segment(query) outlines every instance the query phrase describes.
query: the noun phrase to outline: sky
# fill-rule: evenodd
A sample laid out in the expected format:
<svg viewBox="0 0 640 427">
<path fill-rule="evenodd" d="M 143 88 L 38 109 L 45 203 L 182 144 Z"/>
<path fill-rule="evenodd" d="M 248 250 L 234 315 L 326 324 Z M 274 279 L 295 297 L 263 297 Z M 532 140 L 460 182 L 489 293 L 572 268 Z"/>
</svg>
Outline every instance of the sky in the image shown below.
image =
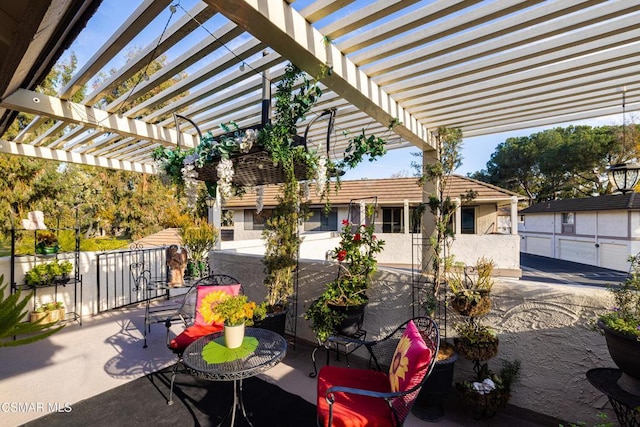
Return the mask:
<svg viewBox="0 0 640 427">
<path fill-rule="evenodd" d="M 131 14 L 142 0 L 123 1 L 119 0 L 105 0 L 79 37 L 61 59 L 66 61 L 70 52 L 75 52 L 80 67 L 89 60 L 97 46 L 101 46 L 117 27 L 113 22 L 121 22 L 123 17 Z M 574 125 L 585 125 L 596 126 L 622 124 L 621 116 L 609 116 L 601 118 L 520 130 L 484 136 L 463 138 L 462 165 L 454 173 L 461 175 L 466 175 L 486 168 L 486 164 L 498 145 L 510 137 L 526 136 L 550 128 Z M 387 178 L 400 174 L 411 176 L 415 174 L 411 167 L 411 162 L 418 160 L 410 153 L 419 152 L 417 148 L 392 149 L 380 159 L 373 162 L 365 161 L 355 169 L 349 171 L 343 176 L 343 180 Z M 142 47 L 160 35 L 170 16 L 169 7 L 156 21 L 151 28 L 142 32 L 130 46 Z M 172 18 L 171 23 L 184 13 L 182 9 L 189 10 L 198 0 L 176 0 L 180 7 Z M 198 40 L 209 35 L 205 29 L 197 29 L 191 37 Z M 179 45 L 166 53 L 170 60 L 181 52 Z M 106 69 L 122 66 L 124 55 L 114 63 L 107 65 Z M 208 21 L 205 26 L 209 31 L 213 30 L 214 23 Z"/>
</svg>

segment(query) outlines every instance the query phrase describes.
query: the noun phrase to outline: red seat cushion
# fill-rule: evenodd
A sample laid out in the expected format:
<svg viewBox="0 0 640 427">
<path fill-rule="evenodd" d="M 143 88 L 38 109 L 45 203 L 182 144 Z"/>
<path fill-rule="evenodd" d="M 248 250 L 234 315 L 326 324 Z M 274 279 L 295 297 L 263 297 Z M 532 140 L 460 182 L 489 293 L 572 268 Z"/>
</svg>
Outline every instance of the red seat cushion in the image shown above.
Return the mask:
<svg viewBox="0 0 640 427">
<path fill-rule="evenodd" d="M 338 392 L 333 394 L 335 401 L 333 405 L 333 419 L 332 426 L 339 427 L 355 427 L 360 426 L 377 427 L 389 427 L 395 424 L 391 410 L 384 399 Z M 325 366 L 319 371 L 317 386 L 317 409 L 321 426 L 328 426 L 329 416 L 329 405 L 326 399 L 326 391 L 333 386 L 343 386 L 364 389 L 381 392 L 391 392 L 388 375 L 378 371 L 330 366 Z"/>
<path fill-rule="evenodd" d="M 170 348 L 176 352 L 182 352 L 190 344 L 201 337 L 209 335 L 223 330 L 223 325 L 218 324 L 208 325 L 195 324 L 187 328 L 173 339 L 170 341 Z"/>
</svg>

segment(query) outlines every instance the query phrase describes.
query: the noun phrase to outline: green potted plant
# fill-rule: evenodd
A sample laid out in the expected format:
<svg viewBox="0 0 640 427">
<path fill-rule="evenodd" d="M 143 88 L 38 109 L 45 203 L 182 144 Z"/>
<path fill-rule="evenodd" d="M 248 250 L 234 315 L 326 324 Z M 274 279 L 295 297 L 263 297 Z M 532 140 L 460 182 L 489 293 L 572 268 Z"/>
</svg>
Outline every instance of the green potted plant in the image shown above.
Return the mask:
<svg viewBox="0 0 640 427">
<path fill-rule="evenodd" d="M 188 250 L 189 254 L 189 261 L 187 265 L 187 274 L 192 277 L 200 277 L 206 274 L 207 268 L 205 260 L 209 253 L 214 247 L 218 238 L 218 230 L 204 219 L 199 218 L 192 224 L 186 225 L 180 228 L 180 234 L 183 243 Z"/>
<path fill-rule="evenodd" d="M 640 395 L 640 254 L 628 257 L 631 266 L 627 278 L 618 285 L 609 287 L 615 302 L 614 308 L 599 316 L 597 323 L 604 335 L 610 355 L 615 364 L 621 369 L 623 373 L 618 381 L 618 385 L 625 390 L 636 395 Z"/>
<path fill-rule="evenodd" d="M 520 361 L 503 361 L 502 367 L 499 373 L 495 373 L 491 371 L 486 363 L 481 366 L 475 381 L 465 381 L 456 383 L 456 388 L 462 395 L 465 401 L 474 407 L 474 418 L 478 419 L 493 416 L 497 410 L 505 407 L 511 395 L 511 388 L 513 383 L 518 379 L 520 372 Z"/>
<path fill-rule="evenodd" d="M 480 324 L 472 318 L 466 320 L 468 321 L 458 323 L 454 327 L 458 336 L 454 338 L 454 342 L 457 352 L 466 359 L 484 361 L 494 357 L 498 351 L 499 339 L 497 334 L 494 329 L 488 326 Z"/>
<path fill-rule="evenodd" d="M 490 291 L 494 283 L 492 276 L 495 264 L 492 260 L 482 257 L 477 260 L 475 266 L 466 266 L 461 263 L 454 264 L 447 272 L 448 283 L 452 293 L 452 295 L 449 301 L 451 307 L 460 314 L 466 316 L 477 317 L 485 314 L 490 311 L 491 307 Z"/>
<path fill-rule="evenodd" d="M 30 322 L 40 322 L 48 324 L 49 323 L 54 323 L 59 321 L 64 320 L 65 314 L 65 307 L 63 302 L 59 301 L 53 301 L 43 304 L 37 303 L 35 308 L 30 314 Z"/>
<path fill-rule="evenodd" d="M 224 335 L 227 348 L 237 348 L 242 344 L 245 326 L 252 326 L 257 306 L 255 302 L 249 300 L 246 295 L 231 295 L 225 292 L 212 292 L 203 299 L 200 310 L 206 323 L 224 323 Z"/>
<path fill-rule="evenodd" d="M 56 254 L 59 250 L 59 246 L 58 239 L 56 235 L 53 231 L 49 230 L 38 230 L 36 233 L 36 253 L 45 255 Z"/>
<path fill-rule="evenodd" d="M 66 284 L 70 279 L 69 275 L 73 270 L 73 264 L 67 260 L 61 261 L 55 260 L 50 262 L 39 264 L 28 270 L 25 275 L 24 284 L 30 287 L 45 286 L 55 284 Z"/>
<path fill-rule="evenodd" d="M 337 278 L 326 285 L 323 293 L 310 306 L 304 315 L 305 319 L 310 320 L 312 328 L 320 341 L 324 341 L 335 332 L 345 335 L 354 334 L 362 325 L 362 319 L 364 307 L 368 301 L 366 293 L 372 282 L 373 276 L 377 269 L 377 261 L 374 256 L 383 250 L 384 241 L 378 239 L 374 233 L 375 227 L 373 223 L 356 225 L 347 220 L 343 220 L 339 246 L 333 251 L 332 258 L 338 261 L 339 274 Z M 367 217 L 373 217 L 375 206 L 368 205 Z M 350 313 L 350 309 L 355 309 L 354 313 Z M 355 324 L 346 321 L 354 320 Z"/>
</svg>

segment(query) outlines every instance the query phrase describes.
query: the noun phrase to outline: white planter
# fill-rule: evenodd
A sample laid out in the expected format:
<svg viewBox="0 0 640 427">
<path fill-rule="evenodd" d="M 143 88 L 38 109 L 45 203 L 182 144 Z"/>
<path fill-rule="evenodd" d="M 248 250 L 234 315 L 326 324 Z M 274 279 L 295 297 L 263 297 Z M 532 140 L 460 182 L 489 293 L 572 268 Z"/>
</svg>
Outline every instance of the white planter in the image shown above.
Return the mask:
<svg viewBox="0 0 640 427">
<path fill-rule="evenodd" d="M 224 325 L 224 334 L 225 344 L 227 348 L 237 348 L 241 346 L 243 341 L 245 330 L 245 325 L 243 322 L 242 324 L 233 326 Z"/>
</svg>

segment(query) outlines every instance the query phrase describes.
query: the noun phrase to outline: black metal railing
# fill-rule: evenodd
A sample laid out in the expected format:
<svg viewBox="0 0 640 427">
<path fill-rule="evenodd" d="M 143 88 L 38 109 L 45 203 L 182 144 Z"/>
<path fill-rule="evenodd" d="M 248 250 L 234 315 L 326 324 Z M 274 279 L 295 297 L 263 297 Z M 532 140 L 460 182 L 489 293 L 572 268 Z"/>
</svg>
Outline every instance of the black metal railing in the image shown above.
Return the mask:
<svg viewBox="0 0 640 427">
<path fill-rule="evenodd" d="M 156 282 L 166 282 L 167 275 L 166 266 L 166 247 L 146 248 L 134 245 L 128 250 L 103 253 L 97 255 L 97 313 L 124 307 L 143 302 L 149 299 L 154 299 L 165 295 L 165 291 L 157 291 L 144 286 L 140 286 L 140 277 L 144 275 L 146 281 Z"/>
</svg>

